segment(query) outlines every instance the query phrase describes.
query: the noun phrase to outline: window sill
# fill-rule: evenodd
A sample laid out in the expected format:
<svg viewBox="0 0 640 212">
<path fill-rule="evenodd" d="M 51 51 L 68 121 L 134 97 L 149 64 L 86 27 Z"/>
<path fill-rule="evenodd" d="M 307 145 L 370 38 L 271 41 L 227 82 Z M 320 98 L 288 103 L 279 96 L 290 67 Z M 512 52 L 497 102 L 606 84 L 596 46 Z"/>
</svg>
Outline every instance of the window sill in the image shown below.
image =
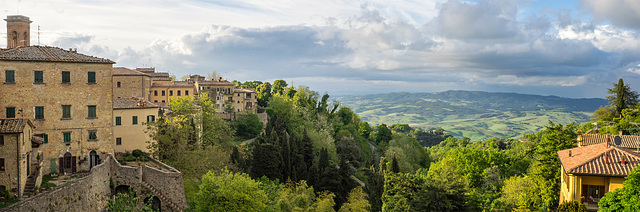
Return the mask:
<svg viewBox="0 0 640 212">
<path fill-rule="evenodd" d="M 88 117 L 85 119 L 99 119 L 96 117 Z"/>
<path fill-rule="evenodd" d="M 33 84 L 37 84 L 44 85 L 47 83 L 41 82 L 33 82 Z"/>
<path fill-rule="evenodd" d="M 45 121 L 45 119 L 33 119 L 36 121 Z"/>
<path fill-rule="evenodd" d="M 91 82 L 86 83 L 91 85 L 96 84 L 98 83 L 92 82 L 94 83 Z"/>
<path fill-rule="evenodd" d="M 72 118 L 62 118 L 59 120 L 72 120 Z"/>
<path fill-rule="evenodd" d="M 97 139 L 89 139 L 86 141 L 91 142 L 96 142 L 99 140 Z"/>
<path fill-rule="evenodd" d="M 71 143 L 72 142 L 62 142 L 66 145 L 69 146 Z"/>
<path fill-rule="evenodd" d="M 14 82 L 4 82 L 4 84 L 17 84 Z"/>
</svg>

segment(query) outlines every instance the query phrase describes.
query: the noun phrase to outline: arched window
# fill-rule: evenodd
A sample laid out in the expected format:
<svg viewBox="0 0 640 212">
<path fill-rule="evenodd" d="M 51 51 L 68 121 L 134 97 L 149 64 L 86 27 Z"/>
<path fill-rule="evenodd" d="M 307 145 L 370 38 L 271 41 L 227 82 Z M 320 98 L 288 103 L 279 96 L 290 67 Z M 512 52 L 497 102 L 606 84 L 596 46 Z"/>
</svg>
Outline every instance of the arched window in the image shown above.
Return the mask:
<svg viewBox="0 0 640 212">
<path fill-rule="evenodd" d="M 15 31 L 12 32 L 12 37 L 14 40 L 17 39 L 17 32 Z"/>
<path fill-rule="evenodd" d="M 28 39 L 27 32 L 24 32 L 23 35 L 23 39 L 26 40 Z"/>
<path fill-rule="evenodd" d="M 16 47 L 18 43 L 17 41 L 17 37 L 18 35 L 16 31 L 13 31 L 12 34 L 12 47 Z"/>
</svg>

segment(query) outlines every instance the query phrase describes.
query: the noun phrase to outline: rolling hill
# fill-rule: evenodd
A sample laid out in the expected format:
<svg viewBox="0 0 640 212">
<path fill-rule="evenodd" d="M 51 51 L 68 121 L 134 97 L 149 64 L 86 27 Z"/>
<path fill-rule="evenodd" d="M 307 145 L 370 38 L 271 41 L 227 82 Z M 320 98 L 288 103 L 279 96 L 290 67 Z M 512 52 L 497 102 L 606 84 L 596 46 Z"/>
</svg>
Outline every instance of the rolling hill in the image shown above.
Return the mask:
<svg viewBox="0 0 640 212">
<path fill-rule="evenodd" d="M 556 123 L 567 124 L 573 122 L 579 123 L 588 122 L 591 115 L 598 107 L 609 104 L 605 99 L 593 98 L 585 98 L 577 99 L 552 96 L 547 96 L 511 93 L 498 93 L 474 91 L 444 91 L 446 92 L 423 93 L 390 93 L 355 96 L 339 96 L 334 99 L 351 108 L 361 116 L 363 120 L 375 125 L 382 123 L 388 124 L 401 123 L 406 123 L 414 127 L 420 127 L 424 129 L 430 129 L 441 127 L 445 129 L 447 133 L 459 137 L 468 137 L 475 141 L 493 137 L 506 138 L 520 138 L 523 134 L 534 133 L 546 126 L 549 120 Z"/>
</svg>

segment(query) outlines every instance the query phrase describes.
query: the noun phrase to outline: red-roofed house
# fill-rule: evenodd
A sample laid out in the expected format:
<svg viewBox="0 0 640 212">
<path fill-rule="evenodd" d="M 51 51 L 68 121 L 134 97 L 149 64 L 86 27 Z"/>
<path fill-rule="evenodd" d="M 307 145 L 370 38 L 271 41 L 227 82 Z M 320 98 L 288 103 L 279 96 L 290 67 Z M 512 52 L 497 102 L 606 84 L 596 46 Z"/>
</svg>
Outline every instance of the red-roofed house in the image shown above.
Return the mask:
<svg viewBox="0 0 640 212">
<path fill-rule="evenodd" d="M 560 202 L 575 200 L 583 202 L 591 202 L 587 200 L 593 199 L 594 203 L 588 205 L 596 208 L 599 200 L 606 193 L 622 187 L 625 178 L 632 169 L 640 164 L 640 154 L 621 147 L 615 147 L 612 141 L 610 145 L 606 142 L 603 143 L 563 150 L 557 152 L 561 163 L 562 171 L 561 183 Z"/>
</svg>

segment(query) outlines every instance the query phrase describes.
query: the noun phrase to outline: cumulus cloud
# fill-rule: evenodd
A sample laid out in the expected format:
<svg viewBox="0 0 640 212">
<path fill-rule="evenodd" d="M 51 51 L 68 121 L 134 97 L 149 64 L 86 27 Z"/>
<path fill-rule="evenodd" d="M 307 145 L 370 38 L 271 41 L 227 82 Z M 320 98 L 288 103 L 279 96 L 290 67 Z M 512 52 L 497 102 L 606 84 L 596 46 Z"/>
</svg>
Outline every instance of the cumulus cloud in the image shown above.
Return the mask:
<svg viewBox="0 0 640 212">
<path fill-rule="evenodd" d="M 514 36 L 517 32 L 517 23 L 516 19 L 517 9 L 517 2 L 508 0 L 480 0 L 478 3 L 464 2 L 452 0 L 442 4 L 438 15 L 428 27 L 434 27 L 437 34 L 454 39 L 482 39 L 505 38 Z"/>
<path fill-rule="evenodd" d="M 634 0 L 608 0 L 604 1 L 600 0 L 582 0 L 581 5 L 592 12 L 596 18 L 602 21 L 610 21 L 615 24 L 620 26 L 638 29 L 640 29 L 640 1 Z"/>
</svg>

